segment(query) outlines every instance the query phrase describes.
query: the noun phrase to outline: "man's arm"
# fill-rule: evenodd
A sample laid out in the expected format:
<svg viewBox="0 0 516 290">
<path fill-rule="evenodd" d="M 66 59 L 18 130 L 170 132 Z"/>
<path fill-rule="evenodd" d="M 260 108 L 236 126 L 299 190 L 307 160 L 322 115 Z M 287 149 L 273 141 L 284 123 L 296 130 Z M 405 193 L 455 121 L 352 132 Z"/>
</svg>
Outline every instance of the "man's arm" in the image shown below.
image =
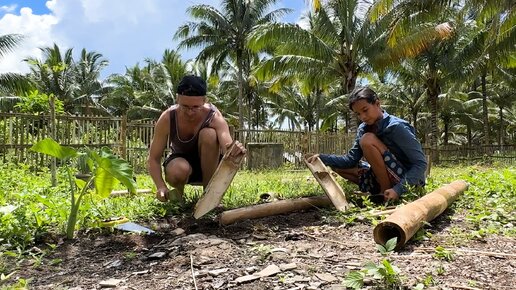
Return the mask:
<svg viewBox="0 0 516 290">
<path fill-rule="evenodd" d="M 216 109 L 214 117 L 210 125 L 216 131 L 218 142 L 222 148 L 224 154 L 225 153 L 233 141 L 229 131 L 229 126 L 220 112 Z M 247 151 L 242 144 L 236 141 L 235 149 L 231 153 L 232 156 L 237 155 L 241 153 L 245 153 Z"/>
<path fill-rule="evenodd" d="M 164 180 L 162 175 L 161 164 L 163 153 L 166 147 L 169 133 L 170 129 L 170 114 L 169 110 L 165 110 L 160 117 L 157 122 L 154 129 L 154 135 L 150 145 L 149 153 L 147 163 L 149 173 L 157 189 L 157 198 L 165 202 L 167 198 L 168 188 Z"/>
</svg>

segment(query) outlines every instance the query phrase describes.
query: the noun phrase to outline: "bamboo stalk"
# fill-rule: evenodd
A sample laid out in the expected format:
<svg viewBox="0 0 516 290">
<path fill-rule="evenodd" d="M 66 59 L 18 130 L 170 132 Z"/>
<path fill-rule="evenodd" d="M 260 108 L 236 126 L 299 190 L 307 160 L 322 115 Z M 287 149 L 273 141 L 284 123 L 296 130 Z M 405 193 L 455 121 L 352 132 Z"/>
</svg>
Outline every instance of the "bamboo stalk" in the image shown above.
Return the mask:
<svg viewBox="0 0 516 290">
<path fill-rule="evenodd" d="M 316 197 L 311 197 L 277 201 L 258 205 L 226 211 L 221 214 L 219 222 L 224 225 L 227 225 L 241 220 L 258 218 L 275 215 L 316 207 L 326 207 L 332 204 L 328 197 L 324 196 L 314 196 Z"/>
<path fill-rule="evenodd" d="M 426 195 L 415 201 L 401 207 L 386 219 L 377 225 L 374 229 L 374 239 L 377 244 L 384 244 L 391 238 L 397 237 L 397 241 L 396 250 L 400 249 L 417 231 L 425 221 L 428 222 L 432 220 L 443 212 L 458 198 L 459 194 L 463 192 L 468 188 L 468 184 L 464 181 L 457 180 Z"/>
</svg>

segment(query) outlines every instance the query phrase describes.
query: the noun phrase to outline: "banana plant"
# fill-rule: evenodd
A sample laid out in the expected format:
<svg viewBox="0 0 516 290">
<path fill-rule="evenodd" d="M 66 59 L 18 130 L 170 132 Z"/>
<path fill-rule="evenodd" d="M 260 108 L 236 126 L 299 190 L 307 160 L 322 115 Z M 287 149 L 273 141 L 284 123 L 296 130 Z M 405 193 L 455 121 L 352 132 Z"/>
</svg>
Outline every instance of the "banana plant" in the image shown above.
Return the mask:
<svg viewBox="0 0 516 290">
<path fill-rule="evenodd" d="M 112 154 L 108 148 L 102 148 L 99 153 L 86 148 L 84 153 L 67 146 L 62 146 L 51 138 L 47 138 L 38 142 L 31 147 L 31 150 L 47 155 L 51 156 L 63 161 L 63 164 L 69 164 L 74 158 L 81 159 L 86 163 L 91 174 L 84 180 L 77 178 L 73 169 L 70 165 L 65 165 L 69 186 L 70 199 L 71 203 L 66 229 L 66 235 L 67 239 L 73 239 L 79 207 L 83 198 L 86 194 L 94 194 L 102 198 L 107 198 L 118 180 L 127 188 L 130 193 L 136 193 L 136 184 L 133 178 L 133 171 L 128 162 Z"/>
</svg>

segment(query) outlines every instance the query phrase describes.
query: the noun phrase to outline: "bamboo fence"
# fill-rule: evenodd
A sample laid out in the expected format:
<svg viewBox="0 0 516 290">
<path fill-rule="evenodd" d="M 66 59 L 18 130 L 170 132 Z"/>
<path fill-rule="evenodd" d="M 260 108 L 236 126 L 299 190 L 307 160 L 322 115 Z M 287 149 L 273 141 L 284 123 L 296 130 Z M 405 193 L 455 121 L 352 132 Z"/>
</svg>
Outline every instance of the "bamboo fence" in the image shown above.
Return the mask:
<svg viewBox="0 0 516 290">
<path fill-rule="evenodd" d="M 56 117 L 56 141 L 63 145 L 79 149 L 86 147 L 93 149 L 108 147 L 115 153 L 129 161 L 136 172 L 144 172 L 149 145 L 153 134 L 154 121 L 140 121 L 125 120 L 119 117 L 87 116 L 76 116 L 62 115 Z M 351 147 L 354 139 L 354 133 L 312 132 L 276 130 L 237 130 L 233 132 L 234 137 L 244 143 L 282 143 L 284 148 L 284 162 L 290 163 L 297 167 L 304 167 L 303 156 L 307 153 L 318 153 L 343 154 Z M 51 136 L 50 127 L 50 117 L 46 115 L 37 115 L 13 113 L 0 113 L 0 161 L 22 163 L 34 168 L 50 166 L 50 158 L 29 150 L 32 145 L 38 141 Z M 516 144 L 500 146 L 496 145 L 469 147 L 459 146 L 440 146 L 439 150 L 440 162 L 449 163 L 459 162 L 464 163 L 495 162 L 512 165 L 516 164 Z M 425 149 L 427 154 L 429 154 L 429 149 Z"/>
</svg>

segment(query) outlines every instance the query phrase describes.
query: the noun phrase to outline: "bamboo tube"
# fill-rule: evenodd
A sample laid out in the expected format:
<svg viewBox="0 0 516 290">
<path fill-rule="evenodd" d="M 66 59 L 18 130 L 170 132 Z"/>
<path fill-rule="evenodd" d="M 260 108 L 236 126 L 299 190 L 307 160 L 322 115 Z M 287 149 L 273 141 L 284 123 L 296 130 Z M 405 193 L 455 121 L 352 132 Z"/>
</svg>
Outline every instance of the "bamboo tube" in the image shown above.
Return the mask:
<svg viewBox="0 0 516 290">
<path fill-rule="evenodd" d="M 240 220 L 257 218 L 281 214 L 306 209 L 313 207 L 326 207 L 332 205 L 331 201 L 325 196 L 316 196 L 312 197 L 293 199 L 276 201 L 268 203 L 250 206 L 251 207 L 240 208 L 222 212 L 219 220 L 222 225 L 227 225 Z"/>
<path fill-rule="evenodd" d="M 458 180 L 437 189 L 415 201 L 414 201 L 399 208 L 392 214 L 374 228 L 374 238 L 375 242 L 382 245 L 392 238 L 397 237 L 397 244 L 395 250 L 400 249 L 417 231 L 425 221 L 429 222 L 439 215 L 455 201 L 460 193 L 464 192 L 468 188 L 468 184 L 464 181 Z"/>
</svg>

